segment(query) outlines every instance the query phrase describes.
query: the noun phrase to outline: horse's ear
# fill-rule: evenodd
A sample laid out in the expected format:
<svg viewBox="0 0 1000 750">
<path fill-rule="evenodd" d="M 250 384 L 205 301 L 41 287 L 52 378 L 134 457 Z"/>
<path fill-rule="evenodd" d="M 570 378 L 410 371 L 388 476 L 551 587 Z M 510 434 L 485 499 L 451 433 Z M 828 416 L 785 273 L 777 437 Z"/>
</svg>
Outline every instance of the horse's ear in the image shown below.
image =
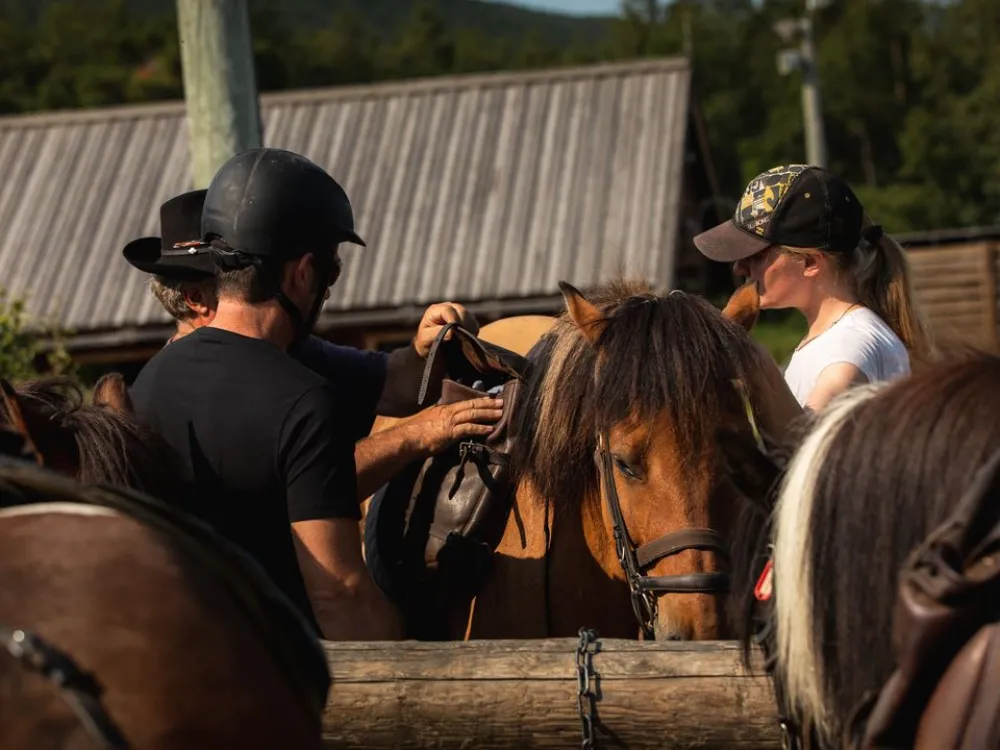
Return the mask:
<svg viewBox="0 0 1000 750">
<path fill-rule="evenodd" d="M 105 406 L 119 413 L 134 414 L 134 407 L 123 377 L 120 373 L 112 372 L 104 375 L 97 381 L 93 394 L 93 404 L 99 406 Z"/>
<path fill-rule="evenodd" d="M 587 340 L 592 344 L 596 343 L 606 324 L 606 319 L 599 309 L 592 303 L 584 297 L 580 291 L 567 282 L 560 281 L 559 286 L 565 300 L 568 313 L 571 319 Z"/>
<path fill-rule="evenodd" d="M 39 465 L 44 465 L 44 461 L 33 440 L 21 404 L 20 398 L 11 383 L 6 378 L 0 378 L 0 391 L 9 426 L 20 435 L 28 452 L 33 456 Z"/>
<path fill-rule="evenodd" d="M 760 310 L 760 300 L 755 283 L 747 282 L 737 289 L 730 298 L 722 312 L 723 316 L 733 321 L 749 332 L 755 324 Z"/>
</svg>

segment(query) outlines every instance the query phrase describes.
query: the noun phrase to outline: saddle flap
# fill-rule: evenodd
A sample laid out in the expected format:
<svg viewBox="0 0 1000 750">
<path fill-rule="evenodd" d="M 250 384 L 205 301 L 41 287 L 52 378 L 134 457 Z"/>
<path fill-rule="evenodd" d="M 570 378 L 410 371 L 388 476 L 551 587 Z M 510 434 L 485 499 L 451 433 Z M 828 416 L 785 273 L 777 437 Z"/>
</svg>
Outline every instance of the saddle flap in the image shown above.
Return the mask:
<svg viewBox="0 0 1000 750">
<path fill-rule="evenodd" d="M 443 357 L 446 376 L 456 382 L 473 383 L 481 380 L 488 388 L 501 385 L 508 380 L 524 381 L 530 376 L 532 365 L 530 360 L 512 351 L 479 339 L 476 335 L 454 323 L 443 327 L 433 342 L 427 358 L 418 399 L 418 406 L 424 406 L 433 371 L 439 355 Z M 450 331 L 453 338 L 449 341 L 444 340 Z"/>
<path fill-rule="evenodd" d="M 462 364 L 470 365 L 475 371 L 483 375 L 502 374 L 514 379 L 523 381 L 529 376 L 531 369 L 531 362 L 524 357 L 514 352 L 482 340 L 465 329 L 458 327 L 454 329 Z"/>
</svg>

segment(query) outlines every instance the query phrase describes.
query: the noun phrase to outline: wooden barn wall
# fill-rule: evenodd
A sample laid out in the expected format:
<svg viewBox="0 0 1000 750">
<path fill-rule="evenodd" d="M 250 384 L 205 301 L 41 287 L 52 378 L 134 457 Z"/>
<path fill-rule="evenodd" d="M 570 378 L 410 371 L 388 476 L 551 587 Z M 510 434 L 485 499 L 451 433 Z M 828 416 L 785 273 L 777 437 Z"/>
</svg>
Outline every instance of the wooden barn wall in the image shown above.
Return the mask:
<svg viewBox="0 0 1000 750">
<path fill-rule="evenodd" d="M 998 328 L 1000 261 L 997 241 L 979 242 L 911 248 L 907 251 L 916 299 L 935 337 L 942 341 L 952 341 L 994 348 L 1000 343 L 1000 332 Z"/>
</svg>

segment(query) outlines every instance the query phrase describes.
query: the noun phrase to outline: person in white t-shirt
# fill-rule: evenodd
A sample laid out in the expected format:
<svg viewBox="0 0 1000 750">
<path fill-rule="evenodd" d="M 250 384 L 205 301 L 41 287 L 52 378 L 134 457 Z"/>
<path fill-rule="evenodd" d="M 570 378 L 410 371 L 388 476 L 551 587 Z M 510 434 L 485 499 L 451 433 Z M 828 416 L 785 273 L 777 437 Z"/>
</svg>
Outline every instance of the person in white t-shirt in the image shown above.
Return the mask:
<svg viewBox="0 0 1000 750">
<path fill-rule="evenodd" d="M 736 274 L 746 276 L 756 285 L 762 309 L 793 308 L 804 314 L 809 328 L 785 369 L 785 380 L 802 406 L 820 411 L 832 398 L 856 384 L 894 380 L 910 373 L 911 357 L 925 357 L 931 346 L 914 304 L 903 249 L 867 216 L 862 205 L 845 181 L 825 169 L 804 165 L 774 167 L 755 178 L 747 187 L 732 219 L 695 237 L 695 245 L 709 259 L 733 263 Z"/>
</svg>

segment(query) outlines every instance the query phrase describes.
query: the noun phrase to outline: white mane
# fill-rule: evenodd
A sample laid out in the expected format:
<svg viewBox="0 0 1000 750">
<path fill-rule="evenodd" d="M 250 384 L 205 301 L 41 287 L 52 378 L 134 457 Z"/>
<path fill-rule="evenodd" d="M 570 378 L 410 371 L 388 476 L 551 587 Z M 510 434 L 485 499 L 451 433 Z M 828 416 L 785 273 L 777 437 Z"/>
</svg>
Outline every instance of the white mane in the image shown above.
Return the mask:
<svg viewBox="0 0 1000 750">
<path fill-rule="evenodd" d="M 821 413 L 817 423 L 792 458 L 782 483 L 775 508 L 773 566 L 778 669 L 791 711 L 798 723 L 807 718 L 822 735 L 827 725 L 827 684 L 812 627 L 814 594 L 822 596 L 822 592 L 812 592 L 811 538 L 809 532 L 817 480 L 824 466 L 830 447 L 855 408 L 875 395 L 882 386 L 876 384 L 856 387 L 836 398 Z"/>
</svg>

